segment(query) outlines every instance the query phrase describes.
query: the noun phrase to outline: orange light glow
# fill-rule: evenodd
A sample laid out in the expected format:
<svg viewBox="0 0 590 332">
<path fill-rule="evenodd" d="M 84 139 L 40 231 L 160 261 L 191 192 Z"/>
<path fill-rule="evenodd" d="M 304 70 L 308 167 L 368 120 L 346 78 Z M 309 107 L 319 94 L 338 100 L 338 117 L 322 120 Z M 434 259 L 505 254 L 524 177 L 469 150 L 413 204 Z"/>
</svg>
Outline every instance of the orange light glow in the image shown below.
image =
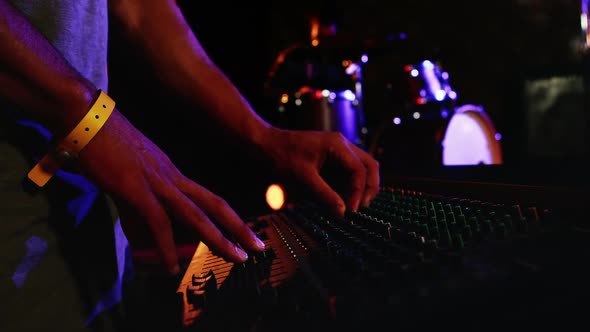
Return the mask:
<svg viewBox="0 0 590 332">
<path fill-rule="evenodd" d="M 319 45 L 319 40 L 317 39 L 313 39 L 311 43 L 314 47 Z"/>
<path fill-rule="evenodd" d="M 310 20 L 310 38 L 312 41 L 316 41 L 318 37 L 319 31 L 319 26 L 320 26 L 318 17 L 311 17 Z"/>
<path fill-rule="evenodd" d="M 268 188 L 266 192 L 266 201 L 270 208 L 274 210 L 280 210 L 284 206 L 285 202 L 285 193 L 282 186 L 278 184 L 271 184 Z"/>
</svg>

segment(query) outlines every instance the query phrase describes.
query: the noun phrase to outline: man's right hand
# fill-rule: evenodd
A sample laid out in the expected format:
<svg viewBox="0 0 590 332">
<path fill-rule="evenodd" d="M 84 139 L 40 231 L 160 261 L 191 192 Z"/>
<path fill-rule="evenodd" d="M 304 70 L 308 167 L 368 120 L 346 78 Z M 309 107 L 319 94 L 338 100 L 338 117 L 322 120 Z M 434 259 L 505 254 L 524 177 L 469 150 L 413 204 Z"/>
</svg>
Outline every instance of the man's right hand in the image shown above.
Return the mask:
<svg viewBox="0 0 590 332">
<path fill-rule="evenodd" d="M 132 248 L 146 246 L 146 239 L 156 245 L 169 272 L 178 274 L 179 268 L 171 222 L 183 222 L 198 238 L 216 253 L 229 261 L 242 262 L 247 259 L 247 255 L 240 247 L 248 251 L 264 251 L 264 245 L 224 200 L 186 177 L 176 168 L 165 153 L 131 124 L 116 109 L 104 126 L 80 154 L 78 164 L 81 172 L 103 190 L 113 197 L 121 214 L 121 223 Z"/>
</svg>

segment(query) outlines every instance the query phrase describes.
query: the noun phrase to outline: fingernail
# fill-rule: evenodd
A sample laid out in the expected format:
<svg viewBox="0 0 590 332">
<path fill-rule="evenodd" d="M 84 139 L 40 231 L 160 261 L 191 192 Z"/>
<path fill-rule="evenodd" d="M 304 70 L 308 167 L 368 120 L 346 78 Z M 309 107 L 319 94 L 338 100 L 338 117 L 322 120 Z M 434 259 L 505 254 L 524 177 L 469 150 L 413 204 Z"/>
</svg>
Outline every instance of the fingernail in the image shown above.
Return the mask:
<svg viewBox="0 0 590 332">
<path fill-rule="evenodd" d="M 261 250 L 263 250 L 267 247 L 266 246 L 262 240 L 261 240 L 257 237 L 255 237 L 256 243 L 257 248 Z"/>
<path fill-rule="evenodd" d="M 237 246 L 234 246 L 234 248 L 238 256 L 241 261 L 246 261 L 248 258 L 248 254 L 243 250 Z"/>
</svg>

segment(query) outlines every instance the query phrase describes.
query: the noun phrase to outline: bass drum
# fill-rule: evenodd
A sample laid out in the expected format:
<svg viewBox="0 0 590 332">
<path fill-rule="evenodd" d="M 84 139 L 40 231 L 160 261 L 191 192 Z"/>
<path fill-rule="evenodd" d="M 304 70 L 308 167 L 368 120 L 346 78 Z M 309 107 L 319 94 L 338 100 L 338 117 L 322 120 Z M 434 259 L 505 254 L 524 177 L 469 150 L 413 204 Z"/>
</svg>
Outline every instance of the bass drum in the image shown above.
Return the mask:
<svg viewBox="0 0 590 332">
<path fill-rule="evenodd" d="M 379 130 L 370 146 L 369 151 L 380 163 L 382 167 L 388 170 L 403 170 L 430 169 L 442 166 L 490 165 L 497 164 L 502 164 L 502 152 L 500 143 L 501 135 L 496 130 L 490 118 L 481 106 L 468 104 L 456 107 L 452 111 L 442 110 L 435 112 L 429 111 L 427 116 L 421 116 L 419 112 L 414 112 L 408 117 L 395 117 Z"/>
<path fill-rule="evenodd" d="M 498 164 L 502 164 L 502 154 L 500 142 L 501 134 L 497 132 L 492 122 L 482 108 L 474 105 L 463 105 L 455 110 L 454 114 L 450 119 L 447 125 L 444 137 L 442 141 L 442 164 L 446 166 L 459 165 Z"/>
</svg>

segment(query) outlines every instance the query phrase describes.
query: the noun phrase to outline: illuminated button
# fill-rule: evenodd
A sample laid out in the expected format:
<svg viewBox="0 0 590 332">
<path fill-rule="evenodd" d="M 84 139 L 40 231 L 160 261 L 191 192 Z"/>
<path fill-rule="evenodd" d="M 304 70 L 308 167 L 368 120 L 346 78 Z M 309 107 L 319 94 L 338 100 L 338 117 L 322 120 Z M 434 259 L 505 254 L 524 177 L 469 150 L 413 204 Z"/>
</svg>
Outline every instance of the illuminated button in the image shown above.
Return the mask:
<svg viewBox="0 0 590 332">
<path fill-rule="evenodd" d="M 266 201 L 270 208 L 274 210 L 279 210 L 284 206 L 285 202 L 285 193 L 282 186 L 278 184 L 271 184 L 268 188 L 266 192 Z"/>
</svg>

